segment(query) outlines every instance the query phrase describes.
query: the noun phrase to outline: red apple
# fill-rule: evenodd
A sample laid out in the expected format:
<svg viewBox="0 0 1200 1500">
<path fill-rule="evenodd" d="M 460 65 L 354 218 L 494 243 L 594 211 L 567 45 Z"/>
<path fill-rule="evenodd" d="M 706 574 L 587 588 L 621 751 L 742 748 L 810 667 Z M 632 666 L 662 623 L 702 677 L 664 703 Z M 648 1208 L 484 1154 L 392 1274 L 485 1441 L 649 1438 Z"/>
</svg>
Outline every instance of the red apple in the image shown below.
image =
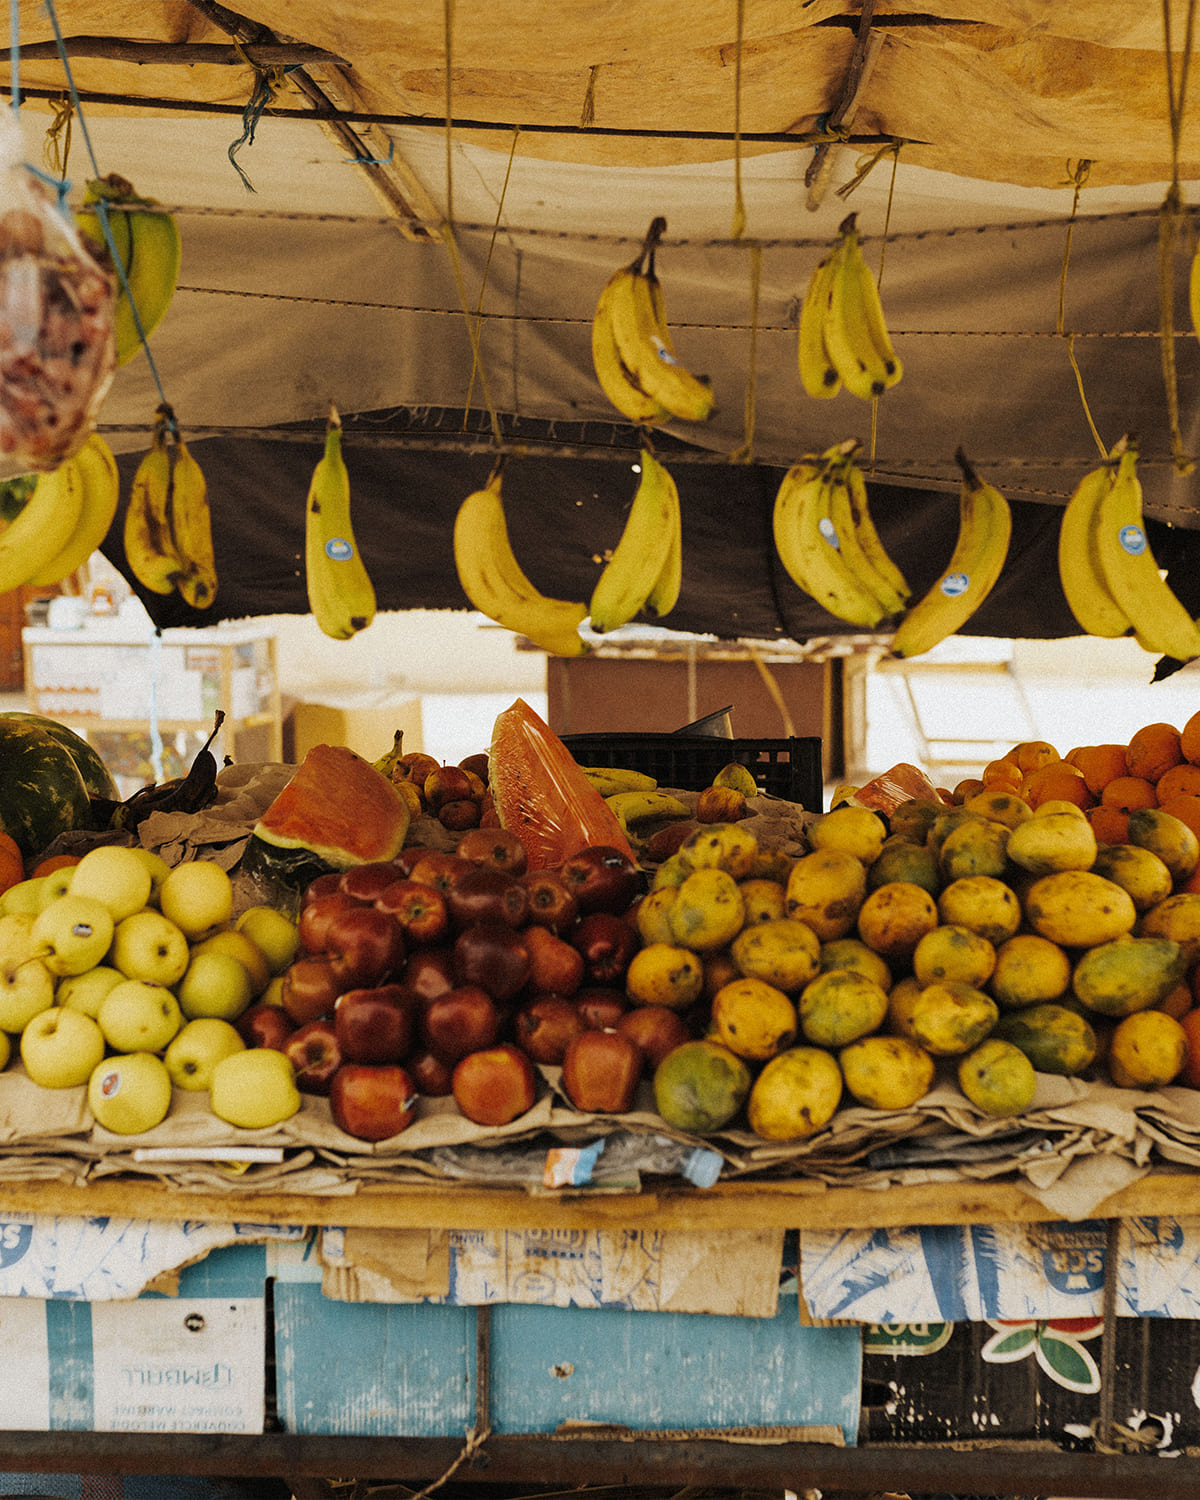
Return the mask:
<svg viewBox="0 0 1200 1500">
<path fill-rule="evenodd" d="M 464 757 L 458 764 L 460 769 L 477 775 L 484 784 L 488 784 L 490 759 L 488 752 L 477 752 Z"/>
<path fill-rule="evenodd" d="M 430 851 L 427 847 L 417 844 L 404 847 L 390 862 L 396 867 L 398 878 L 408 878 L 414 865 Z"/>
<path fill-rule="evenodd" d="M 384 1140 L 401 1132 L 412 1120 L 417 1106 L 417 1094 L 413 1081 L 407 1071 L 399 1065 L 372 1065 L 346 1062 L 333 1075 L 329 1098 L 333 1119 L 341 1130 L 357 1138 L 372 1141 Z"/>
<path fill-rule="evenodd" d="M 427 776 L 423 784 L 422 793 L 427 807 L 436 815 L 447 802 L 462 800 L 473 800 L 471 783 L 466 773 L 457 766 L 441 765 Z"/>
<path fill-rule="evenodd" d="M 327 1017 L 321 1017 L 293 1031 L 283 1049 L 292 1063 L 297 1087 L 303 1093 L 326 1096 L 330 1093 L 333 1077 L 344 1061 L 337 1039 L 334 1021 Z"/>
<path fill-rule="evenodd" d="M 334 1023 L 338 1045 L 345 1060 L 358 1063 L 398 1063 L 405 1058 L 413 1041 L 415 1003 L 399 983 L 350 989 L 338 997 L 334 1011 Z"/>
<path fill-rule="evenodd" d="M 375 899 L 374 904 L 377 909 L 387 912 L 401 928 L 409 945 L 426 945 L 442 941 L 450 931 L 449 910 L 444 892 L 434 886 L 403 877 L 392 882 Z"/>
<path fill-rule="evenodd" d="M 531 1059 L 512 1043 L 502 1043 L 492 1047 L 470 1053 L 456 1064 L 452 1077 L 452 1092 L 460 1113 L 476 1124 L 494 1127 L 506 1125 L 529 1111 L 536 1100 L 536 1078 Z"/>
<path fill-rule="evenodd" d="M 421 1038 L 430 1051 L 445 1062 L 454 1063 L 470 1052 L 489 1047 L 498 1040 L 502 1021 L 501 1013 L 492 996 L 478 985 L 463 985 L 447 991 L 429 1001 L 420 1011 L 419 1023 Z"/>
<path fill-rule="evenodd" d="M 589 986 L 577 992 L 573 1000 L 588 1029 L 602 1029 L 615 1027 L 620 1016 L 629 1009 L 629 1002 L 623 990 L 600 986 Z"/>
<path fill-rule="evenodd" d="M 435 815 L 443 827 L 452 832 L 458 832 L 478 827 L 480 822 L 481 809 L 478 801 L 472 798 L 462 798 L 443 802 Z"/>
<path fill-rule="evenodd" d="M 479 985 L 498 1001 L 506 1001 L 515 997 L 524 986 L 529 976 L 529 952 L 522 933 L 502 921 L 484 921 L 465 928 L 457 935 L 452 949 L 455 975 L 459 985 Z"/>
<path fill-rule="evenodd" d="M 451 1082 L 453 1065 L 442 1060 L 427 1048 L 419 1047 L 406 1058 L 405 1066 L 413 1079 L 420 1094 L 430 1097 L 448 1097 L 452 1091 Z"/>
<path fill-rule="evenodd" d="M 456 984 L 452 949 L 434 946 L 419 948 L 410 953 L 398 978 L 405 990 L 419 1003 L 424 1003 Z"/>
<path fill-rule="evenodd" d="M 682 1043 L 693 1039 L 691 1030 L 682 1014 L 662 1005 L 647 1005 L 631 1008 L 617 1018 L 615 1030 L 629 1037 L 641 1050 L 645 1058 L 644 1071 L 651 1074 L 665 1055 Z"/>
<path fill-rule="evenodd" d="M 630 923 L 610 912 L 594 911 L 583 915 L 566 938 L 583 956 L 586 981 L 593 985 L 614 986 L 622 982 L 631 960 L 639 945 L 639 936 Z"/>
<path fill-rule="evenodd" d="M 296 1025 L 302 1025 L 332 1011 L 341 987 L 327 958 L 316 956 L 306 956 L 295 959 L 284 973 L 281 989 L 281 1005 Z"/>
<path fill-rule="evenodd" d="M 487 865 L 474 865 L 462 875 L 445 894 L 452 924 L 460 930 L 481 921 L 500 921 L 515 929 L 523 926 L 528 916 L 528 895 L 525 887 L 517 877 Z"/>
<path fill-rule="evenodd" d="M 328 957 L 341 989 L 377 985 L 401 966 L 405 955 L 404 935 L 399 925 L 389 914 L 374 907 L 361 905 L 333 917 L 326 928 L 324 952 Z"/>
<path fill-rule="evenodd" d="M 363 902 L 372 903 L 386 887 L 402 876 L 396 864 L 391 860 L 367 862 L 353 867 L 341 873 L 339 884 L 341 890 Z"/>
<path fill-rule="evenodd" d="M 697 821 L 692 819 L 683 819 L 672 823 L 655 831 L 646 841 L 642 851 L 643 859 L 652 864 L 659 864 L 674 854 L 699 826 Z"/>
<path fill-rule="evenodd" d="M 233 1024 L 247 1047 L 265 1047 L 281 1051 L 286 1050 L 285 1044 L 297 1025 L 282 1006 L 259 1001 L 253 1004 L 236 1018 Z"/>
<path fill-rule="evenodd" d="M 578 920 L 580 909 L 577 899 L 559 875 L 552 870 L 540 869 L 525 873 L 520 877 L 527 890 L 529 906 L 528 923 L 546 927 L 556 933 L 563 934 Z"/>
<path fill-rule="evenodd" d="M 313 897 L 301 909 L 298 919 L 299 948 L 306 954 L 317 955 L 324 952 L 330 923 L 346 912 L 363 907 L 363 903 L 340 888 Z"/>
<path fill-rule="evenodd" d="M 320 896 L 340 890 L 341 871 L 329 871 L 314 878 L 306 887 L 301 896 L 301 907 Z"/>
<path fill-rule="evenodd" d="M 580 1110 L 591 1113 L 617 1114 L 627 1112 L 632 1106 L 644 1065 L 644 1055 L 635 1042 L 617 1030 L 587 1030 L 569 1044 L 562 1064 L 562 1084 L 571 1102 Z"/>
<path fill-rule="evenodd" d="M 515 1042 L 535 1063 L 561 1065 L 569 1042 L 587 1028 L 584 1019 L 573 1001 L 561 995 L 547 994 L 533 999 L 518 1008 L 513 1017 L 513 1034 Z"/>
<path fill-rule="evenodd" d="M 584 974 L 584 959 L 582 953 L 568 941 L 542 926 L 532 924 L 524 929 L 523 935 L 529 955 L 530 967 L 527 985 L 532 995 L 554 994 L 570 997 L 580 988 Z"/>
<path fill-rule="evenodd" d="M 626 853 L 613 847 L 601 845 L 589 845 L 579 850 L 558 867 L 558 873 L 575 896 L 583 913 L 598 911 L 621 913 L 629 907 L 639 889 L 639 876 L 637 867 Z"/>
<path fill-rule="evenodd" d="M 474 867 L 471 862 L 446 851 L 426 850 L 423 856 L 414 862 L 408 873 L 409 878 L 436 887 L 444 893 L 465 873 Z"/>
<path fill-rule="evenodd" d="M 477 864 L 489 865 L 511 875 L 523 875 L 527 867 L 527 852 L 521 840 L 511 831 L 496 827 L 475 827 L 466 831 L 456 845 L 455 854 Z"/>
</svg>

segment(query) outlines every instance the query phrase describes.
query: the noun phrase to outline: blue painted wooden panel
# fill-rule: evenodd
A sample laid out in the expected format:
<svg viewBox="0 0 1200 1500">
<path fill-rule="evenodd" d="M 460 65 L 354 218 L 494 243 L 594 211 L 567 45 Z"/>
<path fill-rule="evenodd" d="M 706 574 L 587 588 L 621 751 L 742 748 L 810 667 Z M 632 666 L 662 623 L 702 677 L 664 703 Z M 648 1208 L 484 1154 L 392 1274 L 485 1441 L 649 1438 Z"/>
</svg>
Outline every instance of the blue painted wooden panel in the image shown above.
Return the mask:
<svg viewBox="0 0 1200 1500">
<path fill-rule="evenodd" d="M 325 1298 L 317 1284 L 276 1282 L 274 1295 L 277 1402 L 280 1419 L 288 1432 L 345 1435 L 451 1436 L 463 1434 L 474 1422 L 475 1309 L 427 1304 L 401 1305 L 340 1302 Z"/>
<path fill-rule="evenodd" d="M 771 1319 L 618 1310 L 502 1305 L 492 1307 L 491 1424 L 495 1432 L 548 1432 L 567 1421 L 613 1422 L 640 1430 L 792 1425 L 841 1425 L 848 1445 L 856 1441 L 860 1407 L 861 1339 L 857 1327 L 815 1328 L 800 1325 L 795 1299 L 783 1298 L 779 1314 Z"/>
</svg>

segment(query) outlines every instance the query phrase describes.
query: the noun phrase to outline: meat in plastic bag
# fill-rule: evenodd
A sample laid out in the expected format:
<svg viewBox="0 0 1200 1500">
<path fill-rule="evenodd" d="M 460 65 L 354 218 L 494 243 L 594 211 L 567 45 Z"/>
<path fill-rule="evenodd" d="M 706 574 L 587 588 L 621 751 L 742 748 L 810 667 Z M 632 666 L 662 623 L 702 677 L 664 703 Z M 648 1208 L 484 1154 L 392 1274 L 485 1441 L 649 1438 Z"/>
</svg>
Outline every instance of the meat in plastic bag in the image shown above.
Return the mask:
<svg viewBox="0 0 1200 1500">
<path fill-rule="evenodd" d="M 900 762 L 871 780 L 848 800 L 852 803 L 885 814 L 891 813 L 902 803 L 912 799 L 945 800 L 940 791 L 919 768 L 909 763 Z"/>
<path fill-rule="evenodd" d="M 116 292 L 113 280 L 87 250 L 67 212 L 59 208 L 50 189 L 25 165 L 22 133 L 11 111 L 0 111 L 0 310 L 0 478 L 54 469 L 77 450 L 88 436 L 115 371 L 114 317 Z"/>
</svg>

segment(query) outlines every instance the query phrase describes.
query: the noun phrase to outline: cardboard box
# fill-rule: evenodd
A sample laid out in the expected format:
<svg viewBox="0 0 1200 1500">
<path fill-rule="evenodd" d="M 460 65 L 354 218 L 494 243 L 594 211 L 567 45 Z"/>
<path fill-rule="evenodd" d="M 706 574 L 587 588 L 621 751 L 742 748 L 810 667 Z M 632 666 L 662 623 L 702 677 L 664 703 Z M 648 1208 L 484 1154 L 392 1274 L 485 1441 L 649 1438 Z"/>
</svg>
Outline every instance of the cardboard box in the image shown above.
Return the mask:
<svg viewBox="0 0 1200 1500">
<path fill-rule="evenodd" d="M 371 762 L 391 748 L 396 729 L 402 730 L 404 752 L 423 750 L 421 706 L 419 698 L 399 700 L 385 693 L 365 691 L 348 695 L 314 695 L 315 700 L 295 704 L 284 726 L 284 756 L 287 761 L 298 764 L 314 744 L 344 745 Z"/>
</svg>

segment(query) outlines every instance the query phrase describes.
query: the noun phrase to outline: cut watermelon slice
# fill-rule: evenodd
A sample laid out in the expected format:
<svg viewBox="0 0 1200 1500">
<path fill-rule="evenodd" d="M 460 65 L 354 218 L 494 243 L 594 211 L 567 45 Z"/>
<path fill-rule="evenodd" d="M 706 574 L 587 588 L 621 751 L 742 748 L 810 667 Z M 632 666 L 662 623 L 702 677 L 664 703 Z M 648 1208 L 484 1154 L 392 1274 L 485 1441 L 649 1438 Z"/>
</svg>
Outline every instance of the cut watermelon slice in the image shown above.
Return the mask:
<svg viewBox="0 0 1200 1500">
<path fill-rule="evenodd" d="M 615 847 L 636 863 L 636 859 L 623 828 L 598 791 L 589 782 L 562 741 L 524 700 L 518 699 L 495 719 L 489 755 L 489 784 L 501 826 L 517 835 L 526 847 L 529 868 L 555 868 L 584 847 L 595 845 Z"/>
<path fill-rule="evenodd" d="M 363 863 L 393 859 L 403 846 L 410 822 L 409 807 L 387 777 L 348 747 L 329 745 L 313 745 L 295 774 L 265 811 L 253 830 L 257 837 L 282 849 L 309 849 L 337 870 Z"/>
</svg>

